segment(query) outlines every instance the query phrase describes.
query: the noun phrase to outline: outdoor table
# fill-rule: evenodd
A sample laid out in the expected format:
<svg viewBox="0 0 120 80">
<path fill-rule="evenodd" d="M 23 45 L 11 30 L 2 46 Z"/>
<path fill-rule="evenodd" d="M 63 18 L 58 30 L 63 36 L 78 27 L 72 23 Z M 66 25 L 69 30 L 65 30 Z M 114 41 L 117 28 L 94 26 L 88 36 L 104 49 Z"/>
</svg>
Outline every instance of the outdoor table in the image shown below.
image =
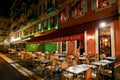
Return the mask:
<svg viewBox="0 0 120 80">
<path fill-rule="evenodd" d="M 99 62 L 93 62 L 90 64 L 94 65 L 99 66 L 102 65 L 100 66 L 105 66 L 109 63 L 104 63 L 97 61 Z"/>
<path fill-rule="evenodd" d="M 84 60 L 85 62 L 86 58 L 85 57 L 81 56 L 79 57 L 78 58 L 80 62 L 78 63 L 83 63 Z"/>
<path fill-rule="evenodd" d="M 95 65 L 93 65 L 89 64 L 91 65 L 87 64 L 81 64 L 89 67 L 90 67 L 94 69 L 98 67 Z"/>
<path fill-rule="evenodd" d="M 111 56 L 107 57 L 104 59 L 113 60 L 113 61 L 117 58 L 113 57 L 109 57 Z"/>
<path fill-rule="evenodd" d="M 51 64 L 51 60 L 44 60 L 39 63 L 44 64 L 45 64 L 46 67 L 50 62 Z"/>
<path fill-rule="evenodd" d="M 74 59 L 74 56 L 72 55 L 68 56 L 72 59 Z"/>
<path fill-rule="evenodd" d="M 65 70 L 69 72 L 77 75 L 89 69 L 90 67 L 82 64 L 81 65 L 73 66 L 67 68 L 67 69 Z"/>
<path fill-rule="evenodd" d="M 98 62 L 105 63 L 109 63 L 107 64 L 113 63 L 113 61 L 105 60 L 101 60 Z"/>
<path fill-rule="evenodd" d="M 78 59 L 83 60 L 87 59 L 84 57 L 79 57 Z"/>
<path fill-rule="evenodd" d="M 63 57 L 61 57 L 57 59 L 60 61 L 63 61 L 67 59 Z"/>
</svg>

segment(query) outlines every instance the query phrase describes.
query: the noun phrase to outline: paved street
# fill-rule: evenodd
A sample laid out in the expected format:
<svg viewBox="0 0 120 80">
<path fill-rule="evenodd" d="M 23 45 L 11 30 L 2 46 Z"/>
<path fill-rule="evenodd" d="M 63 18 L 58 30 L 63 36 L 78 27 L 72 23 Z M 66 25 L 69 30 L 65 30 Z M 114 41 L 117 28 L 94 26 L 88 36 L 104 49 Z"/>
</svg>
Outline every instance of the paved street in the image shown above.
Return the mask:
<svg viewBox="0 0 120 80">
<path fill-rule="evenodd" d="M 30 80 L 28 78 L 23 75 L 14 68 L 2 58 L 0 56 L 0 80 Z"/>
</svg>

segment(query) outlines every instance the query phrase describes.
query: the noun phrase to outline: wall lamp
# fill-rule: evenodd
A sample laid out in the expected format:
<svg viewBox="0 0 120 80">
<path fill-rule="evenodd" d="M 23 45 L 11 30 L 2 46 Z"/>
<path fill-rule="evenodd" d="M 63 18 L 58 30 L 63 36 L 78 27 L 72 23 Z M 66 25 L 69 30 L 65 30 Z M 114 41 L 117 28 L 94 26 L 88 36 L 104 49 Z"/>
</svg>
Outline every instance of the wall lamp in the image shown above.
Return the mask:
<svg viewBox="0 0 120 80">
<path fill-rule="evenodd" d="M 92 40 L 93 38 L 92 34 L 91 36 L 90 34 L 88 37 L 88 40 Z"/>
<path fill-rule="evenodd" d="M 100 25 L 101 28 L 103 28 L 107 26 L 107 23 L 105 22 L 101 22 Z"/>
</svg>

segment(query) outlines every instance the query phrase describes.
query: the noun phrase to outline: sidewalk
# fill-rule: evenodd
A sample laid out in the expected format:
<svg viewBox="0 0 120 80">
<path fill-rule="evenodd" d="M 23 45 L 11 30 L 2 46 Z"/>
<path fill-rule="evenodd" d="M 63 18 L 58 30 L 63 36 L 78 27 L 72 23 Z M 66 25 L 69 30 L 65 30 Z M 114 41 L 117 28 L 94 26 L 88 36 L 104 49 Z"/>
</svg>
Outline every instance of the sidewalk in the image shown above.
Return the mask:
<svg viewBox="0 0 120 80">
<path fill-rule="evenodd" d="M 28 69 L 24 67 L 23 68 L 23 64 L 22 67 L 19 63 L 19 57 L 15 54 L 4 54 L 0 53 L 0 57 L 1 57 L 6 61 L 13 67 L 25 76 L 26 76 L 31 80 L 44 80 L 44 79 L 37 75 L 35 75 L 37 74 Z"/>
<path fill-rule="evenodd" d="M 16 54 L 5 54 L 5 56 L 6 56 L 10 59 L 14 61 L 10 62 L 10 63 L 14 64 L 18 63 L 17 64 L 23 65 L 21 66 L 25 68 L 25 73 L 26 71 L 28 75 L 33 77 L 37 78 L 36 77 L 38 78 L 33 80 L 35 80 L 61 80 L 61 72 L 59 71 L 55 71 L 53 76 L 55 76 L 51 78 L 53 79 L 51 79 L 50 74 L 51 73 L 45 70 L 41 71 L 43 72 L 39 71 L 42 69 L 39 67 L 38 66 L 40 65 L 35 65 L 37 64 L 30 61 L 24 62 L 25 61 L 21 62 L 20 63 L 19 56 Z M 26 70 L 27 68 L 27 72 Z M 23 68 L 23 70 L 24 70 L 24 69 Z M 44 75 L 44 73 L 45 73 L 45 74 Z M 34 75 L 35 76 L 33 76 L 33 75 Z"/>
</svg>

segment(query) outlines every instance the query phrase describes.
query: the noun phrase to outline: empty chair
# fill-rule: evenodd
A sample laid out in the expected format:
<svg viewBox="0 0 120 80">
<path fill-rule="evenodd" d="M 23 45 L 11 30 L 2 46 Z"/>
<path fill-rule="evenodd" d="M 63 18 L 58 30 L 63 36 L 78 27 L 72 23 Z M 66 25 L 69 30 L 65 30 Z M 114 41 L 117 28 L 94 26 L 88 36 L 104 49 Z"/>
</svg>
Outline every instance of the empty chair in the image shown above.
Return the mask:
<svg viewBox="0 0 120 80">
<path fill-rule="evenodd" d="M 101 54 L 100 57 L 101 60 L 106 58 L 106 54 Z"/>
<path fill-rule="evenodd" d="M 50 60 L 52 61 L 56 58 L 55 57 L 52 53 L 50 56 Z"/>
<path fill-rule="evenodd" d="M 70 60 L 69 56 L 67 56 L 66 61 L 69 65 L 70 62 Z"/>
<path fill-rule="evenodd" d="M 68 63 L 65 61 L 64 60 L 61 64 L 62 74 L 62 79 L 74 80 L 73 79 L 73 74 L 69 73 L 68 73 L 64 70 L 68 68 Z"/>
<path fill-rule="evenodd" d="M 120 80 L 120 61 L 119 63 L 115 63 L 113 66 L 113 69 L 104 69 L 101 71 L 101 75 L 105 78 L 109 79 L 107 80 L 112 80 L 110 79 L 115 80 Z"/>
<path fill-rule="evenodd" d="M 72 66 L 74 66 L 78 65 L 78 61 L 74 60 L 72 62 Z"/>
<path fill-rule="evenodd" d="M 50 71 L 51 79 L 53 76 L 53 72 L 55 71 L 57 63 L 56 59 L 52 60 L 52 61 L 51 65 L 47 66 L 46 65 L 46 70 Z"/>
<path fill-rule="evenodd" d="M 100 73 L 102 65 L 101 67 L 101 65 L 97 67 L 98 68 L 92 71 L 91 79 L 94 80 L 99 80 Z"/>
<path fill-rule="evenodd" d="M 85 74 L 84 78 L 76 78 L 73 80 L 91 80 L 92 69 L 90 67 L 85 73 Z"/>
</svg>

